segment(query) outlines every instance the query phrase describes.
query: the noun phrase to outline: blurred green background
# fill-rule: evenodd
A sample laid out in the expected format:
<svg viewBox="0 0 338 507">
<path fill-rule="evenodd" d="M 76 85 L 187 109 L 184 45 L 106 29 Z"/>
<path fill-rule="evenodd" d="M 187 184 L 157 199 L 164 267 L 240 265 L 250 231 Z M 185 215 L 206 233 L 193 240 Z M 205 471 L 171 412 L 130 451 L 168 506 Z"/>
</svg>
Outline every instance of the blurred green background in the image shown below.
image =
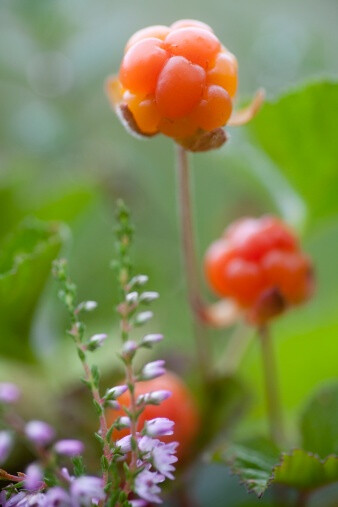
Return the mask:
<svg viewBox="0 0 338 507">
<path fill-rule="evenodd" d="M 274 323 L 283 401 L 287 411 L 290 434 L 306 397 L 316 385 L 336 377 L 338 369 L 338 274 L 337 265 L 338 237 L 338 168 L 337 127 L 338 93 L 337 89 L 338 5 L 337 0 L 269 0 L 152 1 L 148 0 L 123 2 L 103 0 L 0 0 L 0 216 L 0 380 L 11 380 L 23 385 L 29 400 L 23 408 L 29 415 L 33 410 L 48 417 L 50 399 L 66 390 L 80 370 L 64 331 L 68 321 L 56 297 L 56 285 L 49 277 L 50 261 L 60 252 L 69 258 L 72 276 L 78 285 L 80 298 L 97 300 L 100 308 L 88 318 L 89 332 L 109 332 L 114 347 L 118 344 L 116 316 L 113 309 L 116 293 L 109 262 L 113 255 L 113 217 L 115 200 L 121 196 L 131 209 L 137 232 L 134 251 L 136 270 L 150 275 L 150 288 L 162 293 L 151 328 L 166 335 L 162 353 L 166 354 L 188 371 L 194 355 L 191 321 L 185 297 L 184 275 L 181 264 L 175 188 L 174 152 L 171 140 L 161 137 L 144 142 L 128 136 L 111 110 L 103 90 L 104 79 L 118 69 L 124 45 L 133 31 L 150 24 L 169 24 L 180 18 L 197 18 L 210 24 L 223 43 L 238 57 L 240 82 L 237 104 L 248 101 L 258 87 L 265 87 L 270 103 L 249 127 L 229 130 L 231 141 L 218 151 L 192 156 L 199 255 L 202 261 L 204 251 L 230 221 L 241 216 L 275 212 L 289 221 L 303 236 L 304 247 L 314 258 L 318 281 L 317 293 L 311 302 Z M 251 404 L 250 423 L 242 427 L 243 432 L 265 427 L 260 362 L 256 342 L 252 342 L 241 365 L 240 377 L 257 386 Z M 224 469 L 213 473 L 215 499 L 204 505 L 224 506 Z M 245 498 L 232 479 L 226 483 L 227 505 L 238 505 Z M 222 353 L 230 332 L 209 332 L 215 356 Z M 115 356 L 103 354 L 102 362 L 107 368 L 115 364 Z M 307 80 L 319 83 L 302 89 Z"/>
</svg>

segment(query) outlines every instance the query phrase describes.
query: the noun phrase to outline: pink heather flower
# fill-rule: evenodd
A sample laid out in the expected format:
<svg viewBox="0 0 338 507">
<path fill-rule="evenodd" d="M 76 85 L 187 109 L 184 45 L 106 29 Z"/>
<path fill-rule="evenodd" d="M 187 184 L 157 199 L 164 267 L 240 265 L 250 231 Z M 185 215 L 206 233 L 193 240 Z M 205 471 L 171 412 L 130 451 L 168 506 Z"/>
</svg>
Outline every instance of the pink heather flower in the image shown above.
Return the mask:
<svg viewBox="0 0 338 507">
<path fill-rule="evenodd" d="M 66 491 L 60 487 L 56 486 L 56 487 L 51 488 L 45 495 L 44 507 L 72 507 L 71 499 Z"/>
<path fill-rule="evenodd" d="M 140 376 L 142 381 L 143 380 L 150 380 L 158 377 L 164 374 L 165 372 L 165 367 L 164 369 L 165 361 L 163 360 L 158 360 L 146 364 L 143 368 Z"/>
<path fill-rule="evenodd" d="M 128 500 L 128 502 L 131 506 L 132 507 L 145 507 L 149 504 L 145 501 L 140 499 L 135 499 L 137 500 Z"/>
<path fill-rule="evenodd" d="M 116 446 L 120 448 L 120 452 L 124 454 L 125 454 L 131 451 L 131 435 L 128 435 L 116 441 Z"/>
<path fill-rule="evenodd" d="M 121 405 L 115 400 L 109 400 L 106 402 L 106 406 L 110 406 L 108 407 L 114 410 L 119 410 L 121 409 Z"/>
<path fill-rule="evenodd" d="M 173 474 L 172 474 L 175 470 L 173 463 L 177 462 L 178 458 L 173 454 L 175 454 L 178 443 L 176 442 L 167 443 L 159 442 L 153 449 L 151 453 L 153 465 L 156 470 L 161 474 L 169 479 L 173 480 L 174 478 Z"/>
<path fill-rule="evenodd" d="M 171 391 L 167 390 L 160 390 L 156 391 L 152 391 L 152 392 L 140 395 L 137 399 L 137 403 L 140 404 L 144 403 L 145 404 L 149 404 L 158 405 L 163 401 L 167 399 L 172 395 Z"/>
<path fill-rule="evenodd" d="M 166 418 L 155 418 L 145 422 L 144 431 L 148 436 L 153 437 L 157 437 L 171 435 L 173 434 L 173 430 L 174 422 Z"/>
<path fill-rule="evenodd" d="M 6 460 L 12 448 L 13 443 L 13 439 L 11 433 L 8 431 L 0 431 L 0 464 L 4 463 Z"/>
<path fill-rule="evenodd" d="M 33 493 L 35 494 L 20 492 L 19 493 L 10 498 L 5 505 L 8 507 L 48 507 L 45 503 L 45 495 L 41 493 Z"/>
<path fill-rule="evenodd" d="M 154 291 L 144 291 L 140 296 L 140 301 L 146 303 L 150 303 L 159 298 L 159 293 Z"/>
<path fill-rule="evenodd" d="M 29 491 L 35 491 L 39 489 L 42 485 L 43 481 L 43 474 L 40 466 L 35 463 L 31 463 L 27 468 L 25 474 L 26 476 L 24 480 L 25 489 Z"/>
<path fill-rule="evenodd" d="M 37 446 L 45 446 L 49 444 L 53 439 L 55 435 L 54 429 L 48 424 L 42 421 L 32 420 L 26 424 L 25 431 L 26 437 L 30 440 Z"/>
<path fill-rule="evenodd" d="M 0 403 L 1 403 L 11 404 L 17 402 L 20 397 L 21 393 L 19 389 L 15 384 L 5 382 L 7 383 L 0 383 Z"/>
<path fill-rule="evenodd" d="M 156 484 L 163 482 L 165 477 L 156 472 L 152 472 L 146 469 L 145 469 L 137 475 L 135 479 L 134 486 L 135 493 L 143 499 L 149 502 L 156 503 L 162 503 L 161 499 L 158 495 L 161 491 L 160 487 Z"/>
<path fill-rule="evenodd" d="M 60 454 L 71 457 L 77 456 L 83 453 L 84 449 L 84 445 L 80 440 L 72 439 L 63 439 L 55 443 L 54 448 L 57 453 Z"/>
<path fill-rule="evenodd" d="M 82 476 L 73 480 L 70 489 L 72 501 L 72 507 L 77 507 L 90 506 L 94 503 L 98 503 L 100 501 L 105 499 L 104 484 L 102 478 L 91 476 Z"/>
<path fill-rule="evenodd" d="M 141 345 L 150 346 L 159 342 L 163 340 L 163 335 L 161 334 L 146 334 L 142 339 L 140 343 Z"/>
</svg>

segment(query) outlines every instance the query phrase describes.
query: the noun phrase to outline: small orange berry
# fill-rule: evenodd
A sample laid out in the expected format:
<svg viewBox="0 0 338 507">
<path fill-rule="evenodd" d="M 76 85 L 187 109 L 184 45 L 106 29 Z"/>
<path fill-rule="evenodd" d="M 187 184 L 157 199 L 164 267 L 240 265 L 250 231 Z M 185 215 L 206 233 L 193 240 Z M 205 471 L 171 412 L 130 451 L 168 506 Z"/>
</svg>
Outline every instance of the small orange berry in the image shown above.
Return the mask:
<svg viewBox="0 0 338 507">
<path fill-rule="evenodd" d="M 167 50 L 174 55 L 183 56 L 191 62 L 197 64 L 206 69 L 211 68 L 215 60 L 217 53 L 220 51 L 221 45 L 216 36 L 211 32 L 204 29 L 191 27 L 174 30 L 167 36 L 164 42 Z"/>
<path fill-rule="evenodd" d="M 121 65 L 119 77 L 123 87 L 133 93 L 146 95 L 154 93 L 159 75 L 165 64 L 169 58 L 169 54 L 163 48 L 163 43 L 159 39 L 153 38 L 146 38 L 131 46 L 125 55 Z"/>
<path fill-rule="evenodd" d="M 124 99 L 129 109 L 132 113 L 135 120 L 140 130 L 144 133 L 149 134 L 153 134 L 158 132 L 158 127 L 161 117 L 159 113 L 154 99 L 141 96 L 132 95 L 127 92 L 124 95 Z"/>
<path fill-rule="evenodd" d="M 185 117 L 176 119 L 162 118 L 159 124 L 159 131 L 168 136 L 175 139 L 183 139 L 192 136 L 196 131 L 196 125 L 191 121 L 190 117 Z"/>
<path fill-rule="evenodd" d="M 219 86 L 213 85 L 207 87 L 204 97 L 191 114 L 191 119 L 195 122 L 197 126 L 205 130 L 209 131 L 225 125 L 231 115 L 232 107 L 232 103 L 228 92 Z"/>
<path fill-rule="evenodd" d="M 208 25 L 207 24 L 197 20 L 189 19 L 185 19 L 174 22 L 171 26 L 171 29 L 174 30 L 182 28 L 190 27 L 194 27 L 204 29 L 213 32 L 212 28 Z"/>
<path fill-rule="evenodd" d="M 236 94 L 238 83 L 238 68 L 237 61 L 234 55 L 227 51 L 223 51 L 218 54 L 216 58 L 215 65 L 208 71 L 207 76 L 207 83 L 218 85 L 224 88 L 229 94 L 233 98 Z"/>
<path fill-rule="evenodd" d="M 126 53 L 130 47 L 141 40 L 148 38 L 155 38 L 159 39 L 163 41 L 170 32 L 170 28 L 166 26 L 162 25 L 154 25 L 156 26 L 151 26 L 138 30 L 128 41 L 125 48 Z"/>
<path fill-rule="evenodd" d="M 160 74 L 158 79 L 155 98 L 160 114 L 166 118 L 173 119 L 180 118 L 190 113 L 200 100 L 202 96 L 205 83 L 206 75 L 204 69 L 198 65 L 191 64 L 186 58 L 180 56 L 174 56 L 168 60 Z"/>
</svg>

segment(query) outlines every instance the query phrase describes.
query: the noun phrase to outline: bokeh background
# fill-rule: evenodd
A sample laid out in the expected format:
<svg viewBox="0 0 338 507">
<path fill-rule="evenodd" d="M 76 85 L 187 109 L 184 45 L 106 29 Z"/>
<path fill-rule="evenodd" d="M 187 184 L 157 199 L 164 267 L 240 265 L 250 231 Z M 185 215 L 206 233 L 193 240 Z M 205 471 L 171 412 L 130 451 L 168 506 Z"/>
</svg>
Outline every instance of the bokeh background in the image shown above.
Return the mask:
<svg viewBox="0 0 338 507">
<path fill-rule="evenodd" d="M 129 137 L 110 108 L 102 87 L 106 77 L 117 71 L 125 43 L 133 31 L 150 24 L 169 24 L 180 18 L 197 18 L 211 25 L 221 40 L 238 57 L 240 80 L 238 105 L 249 99 L 258 87 L 265 87 L 269 101 L 276 102 L 279 96 L 310 81 L 335 80 L 338 74 L 338 4 L 336 0 L 255 0 L 198 0 L 172 1 L 134 0 L 127 2 L 103 0 L 1 0 L 0 5 L 0 328 L 0 380 L 18 381 L 28 397 L 22 408 L 27 415 L 54 418 L 52 402 L 77 388 L 79 365 L 66 335 L 67 318 L 56 296 L 56 285 L 49 275 L 51 259 L 60 252 L 70 260 L 70 268 L 81 298 L 97 300 L 100 308 L 88 317 L 88 332 L 109 332 L 112 355 L 103 354 L 99 359 L 105 369 L 115 369 L 114 347 L 118 346 L 115 283 L 109 264 L 114 252 L 113 232 L 115 199 L 122 197 L 131 209 L 136 228 L 134 255 L 137 271 L 150 275 L 150 288 L 161 292 L 151 330 L 164 332 L 166 339 L 161 350 L 185 375 L 194 361 L 194 347 L 181 260 L 175 187 L 174 152 L 171 140 L 159 137 L 146 142 Z M 294 434 L 295 422 L 312 388 L 338 375 L 338 271 L 337 267 L 338 227 L 336 196 L 338 169 L 332 146 L 336 130 L 337 94 L 331 86 L 316 88 L 303 97 L 303 107 L 292 109 L 292 95 L 287 111 L 276 128 L 274 110 L 257 119 L 253 127 L 229 130 L 231 141 L 218 151 L 193 156 L 196 220 L 201 267 L 204 251 L 230 221 L 241 216 L 275 212 L 290 222 L 303 237 L 304 248 L 313 256 L 319 286 L 312 302 L 284 317 L 274 325 L 283 402 L 287 412 L 289 433 Z M 197 468 L 194 488 L 203 505 L 224 506 L 244 505 L 246 494 L 222 467 Z M 245 383 L 257 386 L 251 402 L 249 421 L 238 431 L 249 434 L 256 428 L 264 430 L 264 404 L 258 346 L 253 339 L 238 372 Z M 209 332 L 215 356 L 220 357 L 231 332 Z"/>
</svg>

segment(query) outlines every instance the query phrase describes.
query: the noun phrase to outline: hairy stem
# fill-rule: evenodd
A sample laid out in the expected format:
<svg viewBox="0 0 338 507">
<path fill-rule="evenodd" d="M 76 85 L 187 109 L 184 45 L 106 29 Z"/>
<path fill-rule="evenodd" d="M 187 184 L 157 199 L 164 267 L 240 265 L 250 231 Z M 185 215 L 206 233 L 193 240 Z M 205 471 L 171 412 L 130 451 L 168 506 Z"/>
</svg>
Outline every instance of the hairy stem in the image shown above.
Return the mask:
<svg viewBox="0 0 338 507">
<path fill-rule="evenodd" d="M 186 278 L 189 304 L 193 315 L 194 329 L 199 365 L 205 380 L 208 379 L 210 366 L 209 355 L 209 347 L 207 343 L 205 334 L 206 332 L 202 317 L 203 311 L 203 304 L 199 289 L 197 259 L 195 250 L 194 231 L 192 212 L 192 207 L 189 177 L 189 166 L 188 155 L 185 149 L 177 144 L 178 195 L 179 203 L 179 211 L 181 228 L 182 247 Z"/>
<path fill-rule="evenodd" d="M 265 390 L 268 416 L 271 438 L 276 444 L 281 445 L 284 440 L 283 417 L 277 378 L 277 368 L 274 355 L 273 344 L 267 325 L 259 328 L 259 333 L 261 345 L 263 368 L 264 374 Z"/>
</svg>

